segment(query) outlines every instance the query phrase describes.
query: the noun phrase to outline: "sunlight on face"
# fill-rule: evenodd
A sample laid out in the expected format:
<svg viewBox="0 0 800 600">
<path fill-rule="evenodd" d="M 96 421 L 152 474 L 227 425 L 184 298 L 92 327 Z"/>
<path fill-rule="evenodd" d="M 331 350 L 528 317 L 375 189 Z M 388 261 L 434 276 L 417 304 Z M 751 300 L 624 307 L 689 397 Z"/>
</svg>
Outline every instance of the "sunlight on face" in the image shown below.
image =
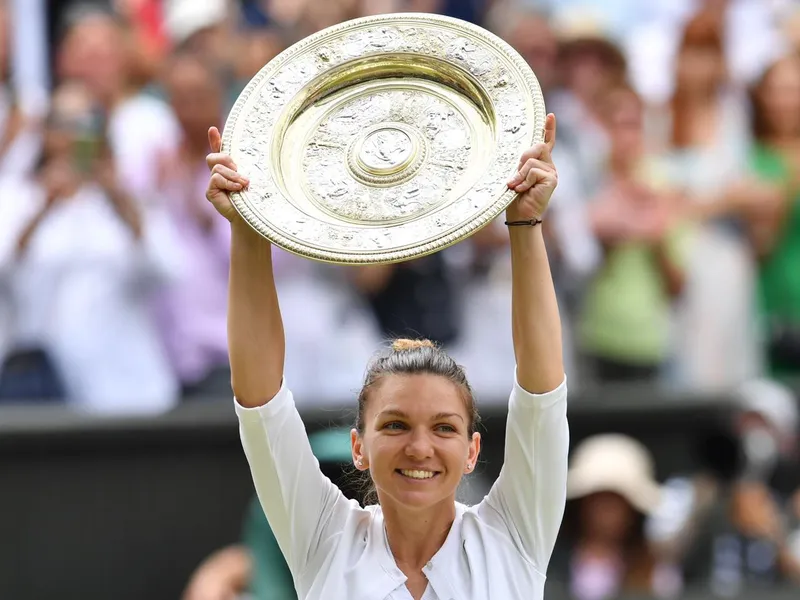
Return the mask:
<svg viewBox="0 0 800 600">
<path fill-rule="evenodd" d="M 362 458 L 368 466 L 382 505 L 390 503 L 408 508 L 423 509 L 442 503 L 452 503 L 463 474 L 468 471 L 468 464 L 474 465 L 480 448 L 480 434 L 468 435 L 469 415 L 464 401 L 457 386 L 443 377 L 431 375 L 394 375 L 384 378 L 370 393 L 366 412 L 363 439 L 355 434 L 353 439 L 354 453 Z"/>
</svg>

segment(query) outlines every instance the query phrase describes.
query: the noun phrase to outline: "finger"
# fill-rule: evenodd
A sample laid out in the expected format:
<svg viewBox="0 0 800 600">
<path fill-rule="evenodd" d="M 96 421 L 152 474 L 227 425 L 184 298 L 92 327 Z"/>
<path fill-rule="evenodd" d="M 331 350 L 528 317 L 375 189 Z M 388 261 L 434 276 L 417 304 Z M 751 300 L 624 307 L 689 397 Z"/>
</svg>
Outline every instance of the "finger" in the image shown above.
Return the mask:
<svg viewBox="0 0 800 600">
<path fill-rule="evenodd" d="M 528 173 L 524 181 L 515 187 L 514 191 L 518 193 L 522 193 L 526 192 L 532 188 L 538 183 L 547 180 L 552 177 L 552 172 L 548 170 L 539 168 L 533 168 Z"/>
<path fill-rule="evenodd" d="M 546 118 L 545 131 L 545 143 L 551 153 L 556 143 L 556 133 L 557 127 L 556 118 L 553 113 L 549 113 Z"/>
<path fill-rule="evenodd" d="M 524 152 L 518 164 L 517 171 L 520 171 L 526 162 L 531 159 L 539 159 L 548 162 L 552 162 L 549 147 L 543 143 L 538 143 L 533 146 Z"/>
<path fill-rule="evenodd" d="M 209 185 L 209 194 L 213 194 L 217 191 L 222 191 L 226 192 L 231 191 L 239 191 L 243 189 L 243 185 L 239 183 L 226 178 L 218 172 L 212 175 Z"/>
<path fill-rule="evenodd" d="M 508 183 L 508 187 L 513 189 L 523 183 L 531 170 L 535 168 L 547 171 L 552 171 L 553 169 L 551 164 L 539 159 L 530 158 L 521 166 L 516 176 Z"/>
<path fill-rule="evenodd" d="M 219 153 L 221 150 L 221 135 L 217 127 L 211 127 L 208 131 L 208 136 L 209 144 L 212 153 Z"/>
<path fill-rule="evenodd" d="M 229 155 L 222 153 L 212 153 L 206 156 L 206 160 L 208 167 L 212 170 L 217 165 L 223 165 L 235 171 L 237 170 L 237 167 L 233 160 Z"/>
<path fill-rule="evenodd" d="M 250 182 L 236 171 L 222 164 L 216 164 L 212 169 L 212 174 L 220 174 L 227 179 L 233 181 L 240 183 L 245 188 Z"/>
</svg>

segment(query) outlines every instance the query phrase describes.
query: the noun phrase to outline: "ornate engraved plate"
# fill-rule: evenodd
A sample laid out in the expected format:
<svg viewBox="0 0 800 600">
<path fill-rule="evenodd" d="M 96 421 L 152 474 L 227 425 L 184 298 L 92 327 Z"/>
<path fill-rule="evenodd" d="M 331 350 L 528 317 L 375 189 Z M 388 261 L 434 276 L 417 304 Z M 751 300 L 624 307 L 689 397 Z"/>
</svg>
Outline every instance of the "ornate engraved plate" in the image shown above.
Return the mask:
<svg viewBox="0 0 800 600">
<path fill-rule="evenodd" d="M 251 184 L 247 191 L 231 195 L 235 208 L 254 229 L 280 247 L 311 259 L 344 264 L 396 262 L 430 254 L 465 238 L 496 218 L 515 197 L 505 183 L 515 173 L 522 151 L 544 138 L 545 106 L 537 80 L 525 61 L 507 44 L 486 30 L 458 20 L 427 14 L 398 14 L 358 19 L 322 31 L 292 46 L 265 66 L 242 92 L 229 116 L 223 136 L 223 151 L 229 153 Z"/>
</svg>

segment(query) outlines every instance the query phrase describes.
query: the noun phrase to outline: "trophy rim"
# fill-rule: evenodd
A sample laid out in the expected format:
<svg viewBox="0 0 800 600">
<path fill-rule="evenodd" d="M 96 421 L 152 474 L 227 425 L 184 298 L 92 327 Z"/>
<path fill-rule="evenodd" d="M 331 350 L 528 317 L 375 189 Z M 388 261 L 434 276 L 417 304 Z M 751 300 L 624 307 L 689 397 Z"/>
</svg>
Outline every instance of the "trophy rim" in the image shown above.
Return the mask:
<svg viewBox="0 0 800 600">
<path fill-rule="evenodd" d="M 234 132 L 243 112 L 253 93 L 259 90 L 266 77 L 275 72 L 309 47 L 347 31 L 371 25 L 411 25 L 416 24 L 437 25 L 474 36 L 508 60 L 516 75 L 523 80 L 523 93 L 533 106 L 531 117 L 534 123 L 528 145 L 544 142 L 545 103 L 539 82 L 525 59 L 506 41 L 484 28 L 463 20 L 436 14 L 407 12 L 368 16 L 346 21 L 321 30 L 295 43 L 277 55 L 259 70 L 239 95 L 226 119 L 222 136 L 222 152 L 229 152 L 234 142 Z M 509 189 L 497 196 L 475 217 L 453 230 L 428 239 L 423 243 L 377 251 L 346 251 L 321 248 L 309 243 L 302 243 L 286 235 L 258 215 L 246 198 L 247 191 L 229 193 L 233 205 L 239 216 L 252 228 L 271 243 L 295 255 L 321 262 L 343 265 L 398 263 L 431 255 L 464 240 L 495 220 L 518 195 L 514 190 Z"/>
</svg>

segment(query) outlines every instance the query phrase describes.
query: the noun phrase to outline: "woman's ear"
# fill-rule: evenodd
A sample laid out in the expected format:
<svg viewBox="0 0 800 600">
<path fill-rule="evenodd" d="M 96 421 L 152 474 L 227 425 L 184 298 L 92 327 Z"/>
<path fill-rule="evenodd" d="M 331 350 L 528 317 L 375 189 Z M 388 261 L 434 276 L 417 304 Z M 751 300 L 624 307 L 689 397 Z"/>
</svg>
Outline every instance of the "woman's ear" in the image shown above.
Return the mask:
<svg viewBox="0 0 800 600">
<path fill-rule="evenodd" d="M 481 446 L 481 438 L 479 432 L 474 432 L 469 447 L 466 466 L 465 467 L 465 474 L 471 473 L 476 468 Z"/>
<path fill-rule="evenodd" d="M 351 430 L 351 449 L 353 462 L 357 470 L 364 471 L 368 469 L 368 462 L 365 456 L 365 450 L 362 438 L 355 428 Z"/>
</svg>

